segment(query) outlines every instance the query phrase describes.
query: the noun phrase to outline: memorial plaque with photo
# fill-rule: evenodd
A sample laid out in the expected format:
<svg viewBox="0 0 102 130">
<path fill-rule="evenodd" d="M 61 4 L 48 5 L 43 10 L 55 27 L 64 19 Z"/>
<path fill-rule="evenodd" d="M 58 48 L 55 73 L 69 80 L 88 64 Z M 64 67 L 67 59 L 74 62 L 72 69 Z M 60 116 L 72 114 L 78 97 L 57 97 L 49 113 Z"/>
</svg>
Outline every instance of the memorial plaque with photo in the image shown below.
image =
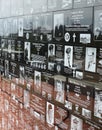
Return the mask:
<svg viewBox="0 0 102 130">
<path fill-rule="evenodd" d="M 15 60 L 17 61 L 24 62 L 24 44 L 23 40 L 17 39 L 15 42 Z"/>
<path fill-rule="evenodd" d="M 0 72 L 3 73 L 4 71 L 4 59 L 0 58 Z"/>
<path fill-rule="evenodd" d="M 41 78 L 42 74 L 40 71 L 36 71 L 35 69 L 34 74 L 34 91 L 37 93 L 41 94 L 42 86 L 41 87 L 42 81 L 42 76 Z"/>
<path fill-rule="evenodd" d="M 32 0 L 25 0 L 27 1 L 23 1 L 24 9 L 24 14 L 30 14 L 34 13 L 33 10 Z"/>
<path fill-rule="evenodd" d="M 24 27 L 23 26 L 24 39 L 26 41 L 31 41 L 32 40 L 32 36 L 33 26 L 32 16 L 25 16 L 23 17 L 24 21 L 24 25 L 23 23 Z"/>
<path fill-rule="evenodd" d="M 16 55 L 15 46 L 15 40 L 13 38 L 11 41 L 11 48 L 10 59 L 14 61 L 15 59 L 16 61 L 15 56 L 16 56 L 15 53 Z"/>
<path fill-rule="evenodd" d="M 95 89 L 95 94 L 94 107 L 94 120 L 100 124 L 102 125 L 102 90 L 99 85 L 99 89 L 97 86 Z"/>
<path fill-rule="evenodd" d="M 4 74 L 6 78 L 9 78 L 9 60 L 5 60 L 4 63 Z"/>
<path fill-rule="evenodd" d="M 59 13 L 54 13 L 54 19 L 53 32 L 53 37 L 54 41 L 58 42 L 63 41 L 64 33 L 64 13 L 62 12 L 57 12 Z"/>
<path fill-rule="evenodd" d="M 40 42 L 40 38 L 41 26 L 41 22 L 40 21 L 41 17 L 38 13 L 38 15 L 33 15 L 33 41 L 36 42 Z"/>
<path fill-rule="evenodd" d="M 64 60 L 63 62 L 64 56 L 64 47 L 62 43 L 60 44 L 61 43 L 55 45 L 55 60 L 54 58 L 55 64 L 55 73 L 58 74 L 63 74 L 64 70 Z"/>
<path fill-rule="evenodd" d="M 73 65 L 73 46 L 67 46 L 67 44 L 64 48 L 64 73 L 70 75 L 72 75 L 73 71 L 74 70 L 72 70 L 74 66 Z"/>
<path fill-rule="evenodd" d="M 19 65 L 19 83 L 23 85 L 24 85 L 25 81 L 25 69 L 23 65 Z"/>
<path fill-rule="evenodd" d="M 54 76 L 53 75 L 49 73 L 43 72 L 42 75 L 42 79 L 41 77 L 42 80 L 42 84 L 41 82 L 42 88 L 42 95 L 43 97 L 48 99 L 49 100 L 53 100 L 53 96 L 54 92 L 53 94 L 54 88 Z"/>
<path fill-rule="evenodd" d="M 26 90 L 24 90 L 24 99 L 23 97 L 24 103 L 24 107 L 25 109 L 30 108 L 30 92 Z"/>
<path fill-rule="evenodd" d="M 70 120 L 69 116 L 70 116 L 67 110 L 65 110 L 57 106 L 55 106 L 55 114 L 54 112 L 55 116 L 54 114 L 55 120 L 55 130 L 61 130 L 59 129 L 68 130 L 70 129 Z"/>
<path fill-rule="evenodd" d="M 10 68 L 9 72 L 13 79 L 14 78 L 18 78 L 19 76 L 19 66 L 17 62 L 14 62 L 10 61 L 9 65 L 10 63 Z"/>
<path fill-rule="evenodd" d="M 55 108 L 54 104 L 53 104 L 49 102 L 47 102 L 46 105 L 46 121 L 50 126 L 51 127 L 55 126 L 54 125 L 54 109 L 55 111 L 54 107 Z"/>
<path fill-rule="evenodd" d="M 7 39 L 1 39 L 1 55 L 3 58 L 7 58 L 7 54 L 8 46 Z"/>
<path fill-rule="evenodd" d="M 68 97 L 66 97 L 67 101 L 68 101 L 72 103 L 73 113 L 74 111 L 77 115 L 81 115 L 88 119 L 92 119 L 93 106 L 94 98 L 94 88 L 91 86 L 85 83 L 83 83 L 80 81 L 69 79 L 67 86 L 66 85 L 67 92 L 66 96 Z"/>
<path fill-rule="evenodd" d="M 48 52 L 47 47 L 48 49 L 47 44 L 41 43 L 32 43 L 31 46 L 31 66 L 37 69 L 41 70 L 45 70 L 46 68 L 46 62 L 47 52 L 47 50 Z"/>
<path fill-rule="evenodd" d="M 29 91 L 33 90 L 34 78 L 34 72 L 33 68 L 27 65 L 25 67 L 25 75 L 26 85 L 26 89 Z"/>
<path fill-rule="evenodd" d="M 71 129 L 69 130 L 83 130 L 83 120 L 80 118 L 76 116 L 72 115 L 71 116 Z"/>
<path fill-rule="evenodd" d="M 40 42 L 51 42 L 52 40 L 52 13 L 44 13 L 46 14 L 42 14 L 40 17 L 40 23 L 41 27 L 40 36 Z"/>
<path fill-rule="evenodd" d="M 97 72 L 99 75 L 99 82 L 102 82 L 102 48 L 97 48 Z"/>
<path fill-rule="evenodd" d="M 74 9 L 71 11 L 72 10 L 66 11 L 65 12 L 65 21 L 64 19 L 65 23 L 65 31 L 64 38 L 65 42 L 73 43 L 77 44 L 81 43 L 83 44 L 87 44 L 92 42 L 92 16 L 93 16 L 92 12 L 92 8 L 86 8 L 82 9 Z"/>
<path fill-rule="evenodd" d="M 58 77 L 57 74 L 54 78 L 54 100 L 60 103 L 64 104 L 65 98 L 65 89 L 66 81 L 66 77 L 59 75 Z"/>
<path fill-rule="evenodd" d="M 82 46 L 74 46 L 74 51 L 73 60 L 74 58 L 73 65 L 75 66 L 75 70 L 82 70 L 83 72 L 84 68 L 84 64 L 85 52 L 85 48 Z"/>
<path fill-rule="evenodd" d="M 102 6 L 98 6 L 100 7 L 95 7 L 94 10 L 94 38 L 95 42 L 101 42 L 102 40 Z"/>
<path fill-rule="evenodd" d="M 49 44 L 48 45 L 48 55 L 49 61 L 53 61 L 55 57 L 55 49 L 56 45 L 51 43 Z"/>
<path fill-rule="evenodd" d="M 96 72 L 96 53 L 97 49 L 93 47 L 86 47 L 86 51 L 85 60 L 85 71 L 94 72 Z"/>
<path fill-rule="evenodd" d="M 11 41 L 12 43 L 11 39 L 9 39 L 7 40 L 8 44 L 7 53 L 7 58 L 10 59 L 11 59 L 11 55 L 12 49 L 11 47 L 12 47 Z"/>
<path fill-rule="evenodd" d="M 35 114 L 36 118 L 39 114 L 40 119 L 40 121 L 41 119 L 44 123 L 46 114 L 45 107 L 46 109 L 46 104 L 45 100 L 33 94 L 32 93 L 30 100 L 30 107 L 35 111 L 32 111 L 36 113 Z"/>
<path fill-rule="evenodd" d="M 31 54 L 30 50 L 31 52 L 31 43 L 29 42 L 25 42 L 24 45 L 24 60 L 27 61 L 25 62 L 30 61 Z"/>
</svg>

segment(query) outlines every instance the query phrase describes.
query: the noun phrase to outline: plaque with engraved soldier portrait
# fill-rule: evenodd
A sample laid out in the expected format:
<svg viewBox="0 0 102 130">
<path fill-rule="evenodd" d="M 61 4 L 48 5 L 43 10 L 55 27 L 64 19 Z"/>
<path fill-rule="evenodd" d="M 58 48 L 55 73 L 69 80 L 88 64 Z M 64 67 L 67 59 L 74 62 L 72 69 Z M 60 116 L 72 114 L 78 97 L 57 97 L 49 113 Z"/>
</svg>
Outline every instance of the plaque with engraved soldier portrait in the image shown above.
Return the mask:
<svg viewBox="0 0 102 130">
<path fill-rule="evenodd" d="M 40 42 L 51 42 L 52 40 L 52 13 L 45 13 L 47 14 L 42 14 L 40 18 L 41 27 L 40 38 Z"/>
<path fill-rule="evenodd" d="M 73 61 L 73 46 L 67 46 L 67 44 L 64 48 L 64 73 L 67 74 L 72 75 Z"/>
<path fill-rule="evenodd" d="M 13 78 L 18 78 L 19 76 L 19 66 L 17 62 L 11 61 L 10 61 L 9 65 L 10 63 L 10 71 L 9 69 L 10 74 L 12 77 Z"/>
<path fill-rule="evenodd" d="M 85 60 L 85 71 L 94 72 L 96 72 L 96 48 L 88 47 L 86 47 L 86 51 Z"/>
<path fill-rule="evenodd" d="M 30 56 L 31 52 L 30 53 L 31 49 L 31 43 L 29 42 L 25 42 L 24 45 L 24 59 L 25 61 L 29 61 L 30 60 Z"/>
</svg>

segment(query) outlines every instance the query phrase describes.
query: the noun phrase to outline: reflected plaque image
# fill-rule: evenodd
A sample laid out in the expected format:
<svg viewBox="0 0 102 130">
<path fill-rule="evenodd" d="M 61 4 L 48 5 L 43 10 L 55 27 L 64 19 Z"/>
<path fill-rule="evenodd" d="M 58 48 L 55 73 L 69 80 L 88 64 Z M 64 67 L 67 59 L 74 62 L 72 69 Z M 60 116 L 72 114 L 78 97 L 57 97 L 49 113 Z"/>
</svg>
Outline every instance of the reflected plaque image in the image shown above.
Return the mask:
<svg viewBox="0 0 102 130">
<path fill-rule="evenodd" d="M 95 8 L 94 19 L 94 40 L 97 41 L 102 41 L 102 6 L 98 7 Z"/>
<path fill-rule="evenodd" d="M 40 23 L 41 16 L 39 15 L 34 15 L 33 18 L 33 38 L 35 42 L 39 42 L 40 41 L 40 37 L 41 27 L 41 21 Z"/>
<path fill-rule="evenodd" d="M 18 35 L 19 37 L 23 37 L 23 18 L 20 17 L 18 20 Z"/>
<path fill-rule="evenodd" d="M 56 13 L 58 14 L 54 14 L 54 32 L 53 36 L 56 41 L 61 41 L 63 39 L 64 31 L 64 14 L 62 13 Z"/>
<path fill-rule="evenodd" d="M 40 35 L 40 42 L 51 42 L 52 40 L 52 13 L 44 13 L 46 14 L 41 14 L 40 19 L 41 30 Z"/>
<path fill-rule="evenodd" d="M 29 40 L 31 41 L 32 37 L 33 24 L 32 17 L 33 16 L 25 16 L 23 17 L 24 21 L 23 19 L 24 25 L 23 24 L 24 28 L 23 26 L 24 39 Z"/>
</svg>

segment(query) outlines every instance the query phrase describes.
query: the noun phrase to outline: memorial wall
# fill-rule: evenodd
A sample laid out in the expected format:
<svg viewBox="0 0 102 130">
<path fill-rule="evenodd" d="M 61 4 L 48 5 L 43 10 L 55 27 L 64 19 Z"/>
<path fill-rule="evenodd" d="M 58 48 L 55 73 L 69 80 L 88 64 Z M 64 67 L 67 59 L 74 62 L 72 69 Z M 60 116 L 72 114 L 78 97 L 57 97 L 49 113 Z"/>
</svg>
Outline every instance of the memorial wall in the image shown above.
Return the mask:
<svg viewBox="0 0 102 130">
<path fill-rule="evenodd" d="M 102 130 L 102 0 L 24 0 L 0 0 L 0 98 L 1 96 L 0 105 L 0 129 L 5 130 L 75 130 Z"/>
</svg>

